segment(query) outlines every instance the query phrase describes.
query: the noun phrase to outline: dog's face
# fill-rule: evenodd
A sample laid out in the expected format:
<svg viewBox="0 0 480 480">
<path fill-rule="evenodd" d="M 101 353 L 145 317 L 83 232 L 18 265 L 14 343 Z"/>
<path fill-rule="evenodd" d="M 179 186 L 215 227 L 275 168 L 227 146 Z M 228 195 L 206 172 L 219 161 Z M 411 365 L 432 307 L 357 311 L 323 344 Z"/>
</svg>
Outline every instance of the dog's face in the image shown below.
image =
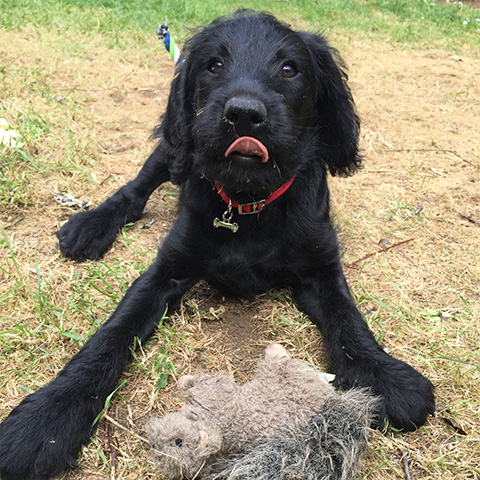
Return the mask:
<svg viewBox="0 0 480 480">
<path fill-rule="evenodd" d="M 303 165 L 313 161 L 335 173 L 345 173 L 354 168 L 359 161 L 357 154 L 358 123 L 344 76 L 333 59 L 332 51 L 322 37 L 292 30 L 272 17 L 264 14 L 255 15 L 242 13 L 226 20 L 218 20 L 193 37 L 187 45 L 187 61 L 181 66 L 173 83 L 167 111 L 159 130 L 166 140 L 175 147 L 178 159 L 171 164 L 172 176 L 182 182 L 191 172 L 219 182 L 232 194 L 240 191 L 252 194 L 267 194 L 280 186 L 301 170 Z"/>
<path fill-rule="evenodd" d="M 293 32 L 281 24 L 263 23 L 261 27 L 256 23 L 240 22 L 235 25 L 225 23 L 218 26 L 195 53 L 192 62 L 194 85 L 194 136 L 196 149 L 202 162 L 202 172 L 208 178 L 217 180 L 232 192 L 239 190 L 254 193 L 263 188 L 274 189 L 293 175 L 298 163 L 298 143 L 305 135 L 305 130 L 313 116 L 315 101 L 313 62 L 305 43 Z"/>
</svg>

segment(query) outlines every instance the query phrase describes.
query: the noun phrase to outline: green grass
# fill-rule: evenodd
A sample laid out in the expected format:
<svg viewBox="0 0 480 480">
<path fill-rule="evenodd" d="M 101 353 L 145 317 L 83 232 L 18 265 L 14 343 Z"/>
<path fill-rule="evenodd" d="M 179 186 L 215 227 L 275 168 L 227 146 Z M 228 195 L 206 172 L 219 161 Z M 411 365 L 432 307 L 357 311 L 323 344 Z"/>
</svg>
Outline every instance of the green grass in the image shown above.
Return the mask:
<svg viewBox="0 0 480 480">
<path fill-rule="evenodd" d="M 190 34 L 191 28 L 207 23 L 217 16 L 229 14 L 238 8 L 243 7 L 274 12 L 282 20 L 298 24 L 302 27 L 322 30 L 326 32 L 352 32 L 357 36 L 413 45 L 445 47 L 459 49 L 468 46 L 478 48 L 480 24 L 476 19 L 480 17 L 478 11 L 460 3 L 437 3 L 430 0 L 301 0 L 288 2 L 247 0 L 242 2 L 229 0 L 220 3 L 209 0 L 200 3 L 192 0 L 172 1 L 135 0 L 127 2 L 84 0 L 59 1 L 53 0 L 0 0 L 0 24 L 7 28 L 22 28 L 30 24 L 60 31 L 87 34 L 102 34 L 110 37 L 114 45 L 120 46 L 142 40 L 142 34 L 154 35 L 155 26 L 168 20 L 173 35 L 180 43 Z"/>
<path fill-rule="evenodd" d="M 46 90 L 45 85 L 40 90 L 35 84 L 35 80 L 31 80 L 28 70 L 22 70 L 25 74 L 24 78 L 16 80 L 27 86 L 27 94 L 33 97 L 44 96 L 47 102 L 45 113 L 39 113 L 34 106 L 29 106 L 20 112 L 10 107 L 7 99 L 4 107 L 0 102 L 0 117 L 9 119 L 9 127 L 20 134 L 23 146 L 11 149 L 0 144 L 0 205 L 8 206 L 17 205 L 29 205 L 34 201 L 30 192 L 36 187 L 30 180 L 37 175 L 47 178 L 49 173 L 56 171 L 62 171 L 66 176 L 80 173 L 84 179 L 92 180 L 85 166 L 92 166 L 88 153 L 89 145 L 84 142 L 69 127 L 65 127 L 66 123 L 74 117 L 83 116 L 84 122 L 88 122 L 88 118 L 80 112 L 77 104 L 69 106 L 63 104 L 61 108 L 48 105 L 55 101 L 50 94 L 45 94 Z M 58 149 L 59 144 L 66 147 L 65 156 L 60 159 L 56 158 L 51 154 Z M 7 94 L 11 87 L 10 86 L 4 90 Z M 12 73 L 11 78 L 16 74 Z"/>
<path fill-rule="evenodd" d="M 366 319 L 378 342 L 382 343 L 385 337 L 402 339 L 405 321 L 416 333 L 415 338 L 424 340 L 417 342 L 418 351 L 425 358 L 446 362 L 446 368 L 453 373 L 463 370 L 463 372 L 478 372 L 480 368 L 480 352 L 476 347 L 478 340 L 478 334 L 475 330 L 477 318 L 466 300 L 461 297 L 447 309 L 440 311 L 433 308 L 421 309 L 411 305 L 408 297 L 399 286 L 391 284 L 393 288 L 400 294 L 401 302 L 395 303 L 389 298 L 381 298 L 369 292 L 363 283 L 356 281 L 352 287 L 356 302 L 364 313 Z M 452 346 L 455 340 L 464 346 L 460 350 Z M 405 338 L 405 345 L 413 340 Z M 389 327 L 393 323 L 395 328 Z M 398 320 L 392 323 L 391 319 Z"/>
<path fill-rule="evenodd" d="M 9 279 L 11 286 L 0 298 L 1 302 L 5 305 L 10 301 L 24 302 L 30 306 L 32 313 L 41 320 L 31 330 L 27 324 L 16 323 L 18 338 L 24 333 L 31 335 L 37 334 L 41 336 L 46 326 L 73 340 L 77 343 L 86 341 L 101 324 L 98 318 L 99 312 L 104 312 L 105 317 L 111 313 L 132 281 L 131 270 L 126 269 L 123 261 L 113 258 L 109 263 L 101 262 L 88 262 L 68 276 L 61 274 L 57 275 L 58 263 L 51 268 L 39 266 L 36 248 L 32 266 L 29 270 L 32 276 L 25 275 L 25 266 L 20 266 L 15 253 L 5 231 L 0 228 L 0 253 L 5 260 L 0 265 L 0 271 L 4 277 Z M 72 331 L 65 331 L 63 325 L 66 318 L 70 319 L 72 315 L 83 318 L 90 325 L 88 332 L 81 336 Z M 52 300 L 52 293 L 63 283 L 67 283 L 71 289 L 72 295 L 67 298 L 62 307 L 56 306 L 56 301 Z M 140 274 L 145 270 L 146 266 L 139 263 L 130 266 Z M 144 252 L 143 256 L 146 262 L 152 252 Z M 6 341 L 6 337 L 0 335 L 0 341 Z"/>
<path fill-rule="evenodd" d="M 25 145 L 11 149 L 3 145 L 0 145 L 0 205 L 18 204 L 29 204 L 28 193 L 31 187 L 28 184 L 28 175 L 38 173 L 45 168 L 45 165 L 39 163 L 35 156 L 30 154 L 25 144 L 31 141 L 35 138 L 39 139 L 47 134 L 50 126 L 38 115 L 31 111 L 18 118 L 15 125 L 9 125 L 9 128 L 17 132 L 22 136 L 19 140 Z M 0 103 L 0 117 L 6 117 L 5 112 Z"/>
</svg>

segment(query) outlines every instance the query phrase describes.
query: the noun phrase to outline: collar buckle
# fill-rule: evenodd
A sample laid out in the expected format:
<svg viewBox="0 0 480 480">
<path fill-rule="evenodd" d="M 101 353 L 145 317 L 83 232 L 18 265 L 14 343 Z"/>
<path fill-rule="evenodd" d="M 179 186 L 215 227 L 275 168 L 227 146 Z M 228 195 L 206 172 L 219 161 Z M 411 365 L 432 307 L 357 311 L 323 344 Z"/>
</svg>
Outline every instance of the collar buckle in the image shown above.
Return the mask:
<svg viewBox="0 0 480 480">
<path fill-rule="evenodd" d="M 240 215 L 246 215 L 258 213 L 266 206 L 266 200 L 264 199 L 262 200 L 245 204 L 238 204 L 237 210 Z"/>
</svg>

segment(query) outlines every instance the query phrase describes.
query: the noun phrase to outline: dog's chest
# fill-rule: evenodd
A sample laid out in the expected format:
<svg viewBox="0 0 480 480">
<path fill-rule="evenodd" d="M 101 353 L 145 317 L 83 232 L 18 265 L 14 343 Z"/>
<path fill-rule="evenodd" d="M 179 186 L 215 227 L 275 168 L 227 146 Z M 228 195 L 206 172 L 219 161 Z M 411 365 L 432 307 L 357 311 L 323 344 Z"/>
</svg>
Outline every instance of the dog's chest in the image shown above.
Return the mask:
<svg viewBox="0 0 480 480">
<path fill-rule="evenodd" d="M 266 291 L 274 287 L 284 284 L 286 275 L 284 262 L 282 262 L 282 250 L 280 246 L 272 244 L 268 245 L 263 242 L 234 242 L 220 245 L 216 256 L 209 259 L 207 265 L 207 276 L 206 280 L 222 290 L 240 297 L 247 298 Z"/>
</svg>

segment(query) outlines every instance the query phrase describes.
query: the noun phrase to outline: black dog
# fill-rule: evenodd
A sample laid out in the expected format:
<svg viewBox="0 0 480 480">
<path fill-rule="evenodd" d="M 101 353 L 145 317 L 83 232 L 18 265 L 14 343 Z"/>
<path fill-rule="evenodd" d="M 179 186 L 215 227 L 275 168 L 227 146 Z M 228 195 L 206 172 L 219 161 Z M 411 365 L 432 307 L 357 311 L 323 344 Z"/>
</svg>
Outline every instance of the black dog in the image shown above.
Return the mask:
<svg viewBox="0 0 480 480">
<path fill-rule="evenodd" d="M 155 263 L 132 285 L 112 316 L 72 359 L 55 380 L 42 389 L 26 398 L 1 425 L 0 470 L 2 480 L 46 479 L 73 464 L 82 445 L 88 441 L 94 419 L 101 410 L 108 395 L 113 391 L 130 356 L 130 348 L 136 336 L 144 343 L 154 331 L 166 309 L 175 309 L 184 293 L 201 279 L 240 297 L 248 297 L 278 286 L 290 286 L 298 303 L 322 332 L 337 387 L 367 386 L 384 399 L 377 420 L 381 427 L 386 419 L 398 429 L 411 430 L 423 424 L 435 408 L 432 384 L 408 365 L 387 355 L 375 340 L 349 294 L 341 266 L 336 235 L 330 220 L 327 174 L 350 174 L 361 166 L 357 148 L 359 125 L 345 77 L 334 53 L 323 37 L 303 32 L 295 32 L 268 15 L 242 11 L 229 19 L 219 19 L 192 38 L 186 48 L 186 62 L 180 67 L 173 82 L 166 112 L 156 132 L 159 142 L 137 177 L 93 211 L 76 214 L 57 234 L 62 252 L 76 260 L 101 258 L 124 223 L 139 220 L 149 195 L 167 179 L 182 186 L 179 217 L 160 249 Z"/>
</svg>

